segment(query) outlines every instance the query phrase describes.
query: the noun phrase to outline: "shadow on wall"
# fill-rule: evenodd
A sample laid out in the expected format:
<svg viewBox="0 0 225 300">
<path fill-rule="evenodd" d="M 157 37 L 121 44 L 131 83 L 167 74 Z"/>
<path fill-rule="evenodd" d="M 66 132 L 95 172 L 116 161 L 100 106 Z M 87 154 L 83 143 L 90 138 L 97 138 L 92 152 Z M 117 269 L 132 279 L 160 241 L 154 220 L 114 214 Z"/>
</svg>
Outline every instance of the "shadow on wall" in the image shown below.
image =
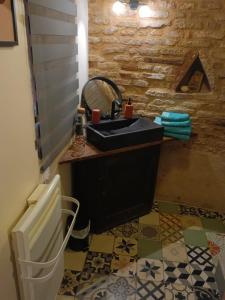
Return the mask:
<svg viewBox="0 0 225 300">
<path fill-rule="evenodd" d="M 211 209 L 215 211 L 225 211 L 224 203 L 225 199 L 224 171 L 225 169 L 225 157 L 218 155 L 196 151 L 187 148 L 180 142 L 176 141 L 172 142 L 163 145 L 162 147 L 157 187 L 156 198 L 163 201 L 171 201 L 203 208 Z"/>
</svg>

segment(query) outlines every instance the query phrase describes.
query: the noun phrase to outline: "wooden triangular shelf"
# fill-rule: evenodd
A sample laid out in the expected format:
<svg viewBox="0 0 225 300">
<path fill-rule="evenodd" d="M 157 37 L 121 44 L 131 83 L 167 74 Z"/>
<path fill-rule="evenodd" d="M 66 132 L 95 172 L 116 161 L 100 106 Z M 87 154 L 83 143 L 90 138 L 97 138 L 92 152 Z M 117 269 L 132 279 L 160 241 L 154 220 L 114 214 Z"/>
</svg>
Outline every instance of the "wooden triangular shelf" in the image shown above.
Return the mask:
<svg viewBox="0 0 225 300">
<path fill-rule="evenodd" d="M 200 58 L 198 52 L 194 51 L 191 51 L 186 55 L 184 63 L 179 71 L 175 81 L 174 88 L 176 92 L 185 93 L 189 93 L 210 92 L 211 88 L 207 74 L 204 68 Z"/>
</svg>

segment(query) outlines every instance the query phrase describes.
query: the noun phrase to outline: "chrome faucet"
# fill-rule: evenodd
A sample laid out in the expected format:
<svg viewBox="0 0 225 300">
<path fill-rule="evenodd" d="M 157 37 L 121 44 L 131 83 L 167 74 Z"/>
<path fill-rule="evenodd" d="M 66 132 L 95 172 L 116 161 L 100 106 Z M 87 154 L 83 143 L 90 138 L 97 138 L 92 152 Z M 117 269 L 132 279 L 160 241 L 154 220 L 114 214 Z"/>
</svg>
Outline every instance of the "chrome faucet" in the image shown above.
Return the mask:
<svg viewBox="0 0 225 300">
<path fill-rule="evenodd" d="M 111 114 L 111 118 L 112 120 L 116 118 L 115 117 L 116 113 L 119 113 L 122 109 L 122 102 L 119 100 L 114 100 L 112 101 Z"/>
</svg>

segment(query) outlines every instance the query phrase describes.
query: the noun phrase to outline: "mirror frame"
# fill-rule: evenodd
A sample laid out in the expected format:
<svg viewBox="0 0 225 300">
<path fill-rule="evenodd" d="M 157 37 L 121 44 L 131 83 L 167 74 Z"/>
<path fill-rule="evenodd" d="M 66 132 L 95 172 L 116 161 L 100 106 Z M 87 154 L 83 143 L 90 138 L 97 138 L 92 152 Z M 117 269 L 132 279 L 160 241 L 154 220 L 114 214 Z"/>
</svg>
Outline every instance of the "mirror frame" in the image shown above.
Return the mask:
<svg viewBox="0 0 225 300">
<path fill-rule="evenodd" d="M 87 120 L 91 120 L 92 112 L 91 108 L 88 105 L 84 94 L 85 92 L 85 90 L 90 82 L 96 80 L 100 80 L 109 84 L 113 89 L 117 96 L 118 97 L 114 100 L 118 100 L 121 104 L 121 106 L 123 101 L 122 98 L 122 94 L 117 85 L 111 80 L 105 77 L 101 76 L 95 76 L 87 81 L 82 90 L 81 99 L 81 104 L 85 109 Z M 101 119 L 110 119 L 111 116 L 109 115 L 103 116 L 101 114 Z M 117 113 L 117 118 L 119 115 L 119 113 Z"/>
</svg>

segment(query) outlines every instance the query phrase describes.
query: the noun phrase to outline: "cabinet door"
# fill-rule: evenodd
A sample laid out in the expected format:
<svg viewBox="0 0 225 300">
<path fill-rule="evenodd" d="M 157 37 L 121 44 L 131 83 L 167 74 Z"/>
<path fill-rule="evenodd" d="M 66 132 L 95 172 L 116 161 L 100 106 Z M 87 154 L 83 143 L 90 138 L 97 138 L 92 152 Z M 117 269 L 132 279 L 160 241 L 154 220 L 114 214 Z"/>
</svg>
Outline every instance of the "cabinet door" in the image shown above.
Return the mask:
<svg viewBox="0 0 225 300">
<path fill-rule="evenodd" d="M 99 210 L 95 216 L 93 214 L 93 225 L 94 231 L 99 232 L 128 221 L 131 219 L 138 217 L 150 211 L 153 202 L 159 158 L 160 146 L 152 147 L 119 154 L 102 159 L 101 163 L 99 165 L 99 171 L 101 174 L 101 180 L 100 184 L 101 188 L 101 192 L 98 198 L 98 204 Z"/>
<path fill-rule="evenodd" d="M 97 159 L 90 160 L 77 162 L 72 165 L 72 195 L 77 198 L 80 202 L 80 207 L 76 223 L 76 229 L 82 229 L 86 227 L 90 219 L 95 219 L 95 216 L 99 216 L 101 208 L 102 188 L 101 190 L 102 184 L 102 174 L 100 166 L 103 164 Z"/>
</svg>

